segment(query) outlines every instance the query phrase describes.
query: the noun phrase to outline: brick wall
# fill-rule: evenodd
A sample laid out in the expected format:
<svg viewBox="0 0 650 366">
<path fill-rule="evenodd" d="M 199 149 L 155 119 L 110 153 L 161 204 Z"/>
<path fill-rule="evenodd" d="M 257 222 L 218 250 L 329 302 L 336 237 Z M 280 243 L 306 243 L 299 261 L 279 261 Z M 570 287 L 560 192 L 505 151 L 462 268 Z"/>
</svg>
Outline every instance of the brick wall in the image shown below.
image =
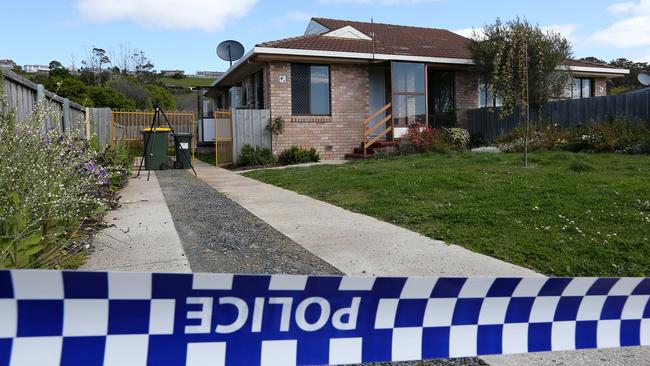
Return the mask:
<svg viewBox="0 0 650 366">
<path fill-rule="evenodd" d="M 464 126 L 467 120 L 467 110 L 471 109 L 475 109 L 479 107 L 478 84 L 478 80 L 476 76 L 469 71 L 460 70 L 455 72 L 455 99 L 456 109 L 459 126 Z"/>
<path fill-rule="evenodd" d="M 274 144 L 274 148 L 279 152 L 295 144 L 305 147 L 315 147 L 319 152 L 322 159 L 342 159 L 346 153 L 351 153 L 353 149 L 361 143 L 363 134 L 362 122 L 368 115 L 368 69 L 364 66 L 334 64 L 330 66 L 331 92 L 331 116 L 317 117 L 291 116 L 291 67 L 289 63 L 271 63 L 267 65 L 268 85 L 267 98 L 272 117 L 280 116 L 285 119 L 285 126 L 284 133 L 279 136 Z M 280 76 L 286 77 L 286 82 L 280 82 Z"/>
<path fill-rule="evenodd" d="M 607 91 L 606 78 L 595 78 L 594 81 L 595 86 L 594 95 L 597 96 L 605 96 L 607 95 Z"/>
</svg>

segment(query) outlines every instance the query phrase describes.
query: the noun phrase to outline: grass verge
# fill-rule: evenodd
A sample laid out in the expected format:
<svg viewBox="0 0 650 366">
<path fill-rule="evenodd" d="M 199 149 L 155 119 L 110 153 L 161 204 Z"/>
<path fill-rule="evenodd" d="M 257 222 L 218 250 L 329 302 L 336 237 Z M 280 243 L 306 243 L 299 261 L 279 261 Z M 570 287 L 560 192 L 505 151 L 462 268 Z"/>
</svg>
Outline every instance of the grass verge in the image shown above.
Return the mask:
<svg viewBox="0 0 650 366">
<path fill-rule="evenodd" d="M 341 166 L 318 166 L 305 168 L 253 171 L 245 175 L 419 232 L 429 237 L 460 245 L 472 250 L 553 276 L 650 276 L 650 156 L 610 154 L 578 154 L 563 152 L 537 152 L 530 155 L 531 167 L 523 169 L 520 154 L 477 154 L 471 153 L 415 155 L 349 163 Z"/>
</svg>

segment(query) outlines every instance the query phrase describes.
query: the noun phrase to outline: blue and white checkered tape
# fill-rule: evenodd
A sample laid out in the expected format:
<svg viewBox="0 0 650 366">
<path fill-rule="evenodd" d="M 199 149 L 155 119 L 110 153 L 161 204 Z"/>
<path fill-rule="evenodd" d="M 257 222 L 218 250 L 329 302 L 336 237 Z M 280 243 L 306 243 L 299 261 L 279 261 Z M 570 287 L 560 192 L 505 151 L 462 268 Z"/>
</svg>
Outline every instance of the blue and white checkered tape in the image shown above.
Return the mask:
<svg viewBox="0 0 650 366">
<path fill-rule="evenodd" d="M 650 345 L 650 278 L 505 278 L 367 277 L 143 273 L 15 270 L 0 272 L 0 366 L 97 365 L 113 366 L 176 365 L 309 365 L 411 360 L 595 348 Z"/>
</svg>

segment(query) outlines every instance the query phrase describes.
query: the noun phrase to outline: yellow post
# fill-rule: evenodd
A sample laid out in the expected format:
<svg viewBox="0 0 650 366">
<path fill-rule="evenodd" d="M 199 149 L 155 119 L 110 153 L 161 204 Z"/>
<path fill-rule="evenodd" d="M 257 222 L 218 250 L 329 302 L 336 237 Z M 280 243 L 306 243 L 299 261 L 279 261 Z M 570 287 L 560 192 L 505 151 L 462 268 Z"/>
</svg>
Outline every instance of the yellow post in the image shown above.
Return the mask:
<svg viewBox="0 0 650 366">
<path fill-rule="evenodd" d="M 192 118 L 191 125 L 191 131 L 190 131 L 192 134 L 191 142 L 192 152 L 192 166 L 194 166 L 195 162 L 195 148 L 196 150 L 195 141 L 195 116 L 193 112 L 191 114 Z"/>
<path fill-rule="evenodd" d="M 110 142 L 111 146 L 114 146 L 114 112 L 111 112 L 111 140 Z"/>
<path fill-rule="evenodd" d="M 218 132 L 218 126 L 217 113 L 215 112 L 213 118 L 214 116 L 214 126 L 215 146 L 215 166 L 219 167 L 218 166 L 218 135 L 217 130 Z"/>
</svg>

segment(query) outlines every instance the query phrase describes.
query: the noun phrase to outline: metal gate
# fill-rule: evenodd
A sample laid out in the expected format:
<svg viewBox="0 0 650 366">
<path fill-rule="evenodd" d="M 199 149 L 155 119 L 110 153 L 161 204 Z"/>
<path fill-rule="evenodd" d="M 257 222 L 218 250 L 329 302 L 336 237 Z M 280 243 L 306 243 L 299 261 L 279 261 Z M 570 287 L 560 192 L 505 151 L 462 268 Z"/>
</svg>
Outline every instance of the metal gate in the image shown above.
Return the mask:
<svg viewBox="0 0 650 366">
<path fill-rule="evenodd" d="M 229 110 L 215 110 L 214 114 L 215 128 L 215 166 L 227 166 L 233 164 L 233 146 L 232 123 L 232 112 Z"/>
</svg>

